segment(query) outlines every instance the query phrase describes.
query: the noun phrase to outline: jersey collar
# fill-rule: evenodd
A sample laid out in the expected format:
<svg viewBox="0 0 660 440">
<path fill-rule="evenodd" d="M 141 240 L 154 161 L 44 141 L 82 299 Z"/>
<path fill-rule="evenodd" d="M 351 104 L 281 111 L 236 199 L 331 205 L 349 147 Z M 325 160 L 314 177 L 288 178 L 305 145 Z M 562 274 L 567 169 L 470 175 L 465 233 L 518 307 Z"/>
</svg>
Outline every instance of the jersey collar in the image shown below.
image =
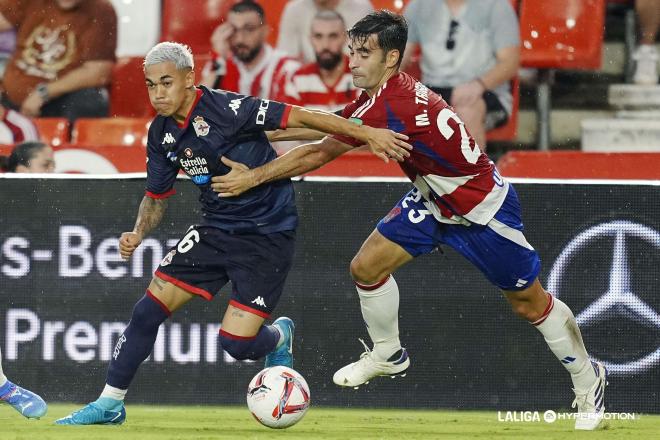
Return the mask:
<svg viewBox="0 0 660 440">
<path fill-rule="evenodd" d="M 184 122 L 180 124 L 181 123 L 177 123 L 178 127 L 182 129 L 188 128 L 187 127 L 189 123 L 189 120 L 195 108 L 202 96 L 203 92 L 201 88 L 197 88 L 196 91 L 196 96 L 194 101 Z"/>
</svg>

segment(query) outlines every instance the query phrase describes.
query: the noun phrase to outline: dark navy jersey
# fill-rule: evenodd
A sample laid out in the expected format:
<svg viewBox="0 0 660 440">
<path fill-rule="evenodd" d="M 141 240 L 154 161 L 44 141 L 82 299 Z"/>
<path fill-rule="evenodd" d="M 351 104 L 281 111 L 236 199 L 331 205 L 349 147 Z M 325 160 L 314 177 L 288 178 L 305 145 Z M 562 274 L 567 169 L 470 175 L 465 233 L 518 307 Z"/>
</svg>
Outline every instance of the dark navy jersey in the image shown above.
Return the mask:
<svg viewBox="0 0 660 440">
<path fill-rule="evenodd" d="M 236 197 L 221 198 L 211 188 L 211 177 L 228 173 L 230 169 L 219 161 L 222 156 L 254 168 L 274 160 L 277 156 L 263 131 L 285 128 L 291 107 L 281 103 L 237 94 L 220 90 L 211 90 L 202 86 L 197 89 L 197 96 L 192 108 L 184 123 L 179 125 L 172 117 L 156 116 L 149 129 L 147 152 L 147 176 L 146 195 L 155 198 L 163 198 L 174 194 L 173 185 L 179 170 L 183 170 L 199 188 L 203 219 L 202 224 L 233 232 L 270 233 L 295 229 L 298 220 L 292 183 L 288 178 L 259 186 Z"/>
</svg>

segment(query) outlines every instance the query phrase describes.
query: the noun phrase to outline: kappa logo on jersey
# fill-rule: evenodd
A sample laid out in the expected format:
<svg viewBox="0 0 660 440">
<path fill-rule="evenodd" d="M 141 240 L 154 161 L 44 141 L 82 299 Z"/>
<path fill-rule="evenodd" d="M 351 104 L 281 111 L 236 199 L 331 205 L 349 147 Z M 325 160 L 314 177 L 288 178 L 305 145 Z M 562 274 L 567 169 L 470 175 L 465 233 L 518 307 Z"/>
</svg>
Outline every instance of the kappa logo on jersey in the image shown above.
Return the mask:
<svg viewBox="0 0 660 440">
<path fill-rule="evenodd" d="M 166 133 L 162 142 L 162 144 L 171 144 L 175 143 L 175 139 L 172 134 L 168 132 L 169 133 Z"/>
<path fill-rule="evenodd" d="M 264 125 L 267 111 L 270 101 L 268 100 L 261 100 L 255 123 L 256 122 L 257 125 Z"/>
<path fill-rule="evenodd" d="M 251 303 L 254 304 L 258 305 L 262 307 L 266 307 L 265 301 L 264 301 L 263 297 L 259 296 L 258 296 L 253 300 L 252 299 Z"/>
<path fill-rule="evenodd" d="M 234 113 L 236 116 L 238 113 L 238 109 L 240 108 L 242 100 L 240 99 L 235 99 L 230 101 L 229 107 Z"/>
<path fill-rule="evenodd" d="M 179 161 L 181 167 L 188 176 L 190 176 L 193 182 L 198 185 L 203 185 L 208 183 L 211 178 L 208 167 L 208 162 L 206 158 L 202 157 L 194 157 L 194 153 L 190 148 L 186 148 L 184 151 L 185 158 L 181 158 Z"/>
<path fill-rule="evenodd" d="M 210 131 L 210 127 L 206 121 L 204 120 L 202 116 L 196 116 L 193 120 L 193 127 L 197 135 L 197 136 L 202 137 L 208 135 L 209 131 Z"/>
</svg>

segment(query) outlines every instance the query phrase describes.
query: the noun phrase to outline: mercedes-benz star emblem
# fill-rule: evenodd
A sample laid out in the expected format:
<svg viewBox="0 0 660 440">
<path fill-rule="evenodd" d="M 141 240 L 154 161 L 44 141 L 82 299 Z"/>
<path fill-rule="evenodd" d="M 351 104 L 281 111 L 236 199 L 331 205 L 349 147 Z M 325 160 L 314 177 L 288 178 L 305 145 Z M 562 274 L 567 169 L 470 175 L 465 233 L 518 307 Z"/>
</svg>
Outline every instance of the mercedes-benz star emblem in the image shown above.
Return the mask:
<svg viewBox="0 0 660 440">
<path fill-rule="evenodd" d="M 548 281 L 548 290 L 557 297 L 565 292 L 560 292 L 562 279 L 569 265 L 575 263 L 574 258 L 577 252 L 593 243 L 595 239 L 607 236 L 614 237 L 613 255 L 607 291 L 576 315 L 577 324 L 583 329 L 590 327 L 615 314 L 655 329 L 660 329 L 660 314 L 652 307 L 640 298 L 633 290 L 631 282 L 631 271 L 628 260 L 627 241 L 632 237 L 640 239 L 660 250 L 660 232 L 644 225 L 628 221 L 614 221 L 592 227 L 577 235 L 563 250 L 552 267 Z M 601 359 L 611 373 L 621 375 L 638 374 L 660 364 L 660 347 L 654 347 L 651 352 L 638 359 L 623 363 L 616 363 Z"/>
</svg>

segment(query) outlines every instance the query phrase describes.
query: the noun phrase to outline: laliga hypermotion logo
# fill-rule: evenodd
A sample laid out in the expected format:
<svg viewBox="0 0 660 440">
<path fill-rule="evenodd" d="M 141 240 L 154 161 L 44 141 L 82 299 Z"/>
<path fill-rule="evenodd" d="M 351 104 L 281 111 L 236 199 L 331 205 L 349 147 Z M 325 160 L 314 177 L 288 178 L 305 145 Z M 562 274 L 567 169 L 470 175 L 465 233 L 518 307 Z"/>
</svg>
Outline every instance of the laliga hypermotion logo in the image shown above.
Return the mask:
<svg viewBox="0 0 660 440">
<path fill-rule="evenodd" d="M 557 296 L 586 294 L 590 292 L 562 291 L 562 285 L 566 285 L 568 268 L 576 263 L 578 253 L 587 250 L 599 250 L 599 239 L 606 237 L 614 237 L 611 264 L 605 292 L 592 292 L 601 295 L 576 315 L 577 323 L 583 330 L 598 324 L 614 315 L 623 323 L 625 319 L 631 320 L 655 331 L 660 331 L 660 314 L 651 306 L 641 299 L 633 289 L 631 278 L 632 271 L 629 262 L 628 244 L 636 239 L 650 245 L 655 251 L 660 250 L 660 232 L 644 225 L 628 221 L 615 221 L 595 226 L 579 234 L 569 243 L 556 260 L 549 275 L 548 290 Z M 649 352 L 633 360 L 618 363 L 601 359 L 611 373 L 621 375 L 642 373 L 660 364 L 660 347 L 651 347 Z M 584 285 L 598 285 L 587 281 Z M 641 258 L 647 259 L 650 255 L 642 255 Z M 610 347 L 612 353 L 618 347 Z"/>
</svg>

